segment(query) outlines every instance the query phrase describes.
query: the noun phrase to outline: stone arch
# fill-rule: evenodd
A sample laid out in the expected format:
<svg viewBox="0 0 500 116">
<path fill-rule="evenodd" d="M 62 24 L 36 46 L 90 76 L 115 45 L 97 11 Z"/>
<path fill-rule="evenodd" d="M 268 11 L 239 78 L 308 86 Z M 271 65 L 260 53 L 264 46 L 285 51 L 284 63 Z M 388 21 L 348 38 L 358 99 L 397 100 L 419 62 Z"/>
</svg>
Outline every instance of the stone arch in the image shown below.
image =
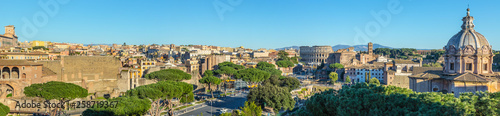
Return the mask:
<svg viewBox="0 0 500 116">
<path fill-rule="evenodd" d="M 457 51 L 454 45 L 450 45 L 448 48 L 449 55 L 450 54 L 456 54 L 456 50 Z"/>
<path fill-rule="evenodd" d="M 480 51 L 484 54 L 490 54 L 491 52 L 489 51 L 491 51 L 489 47 L 486 45 L 485 44 L 482 48 L 482 51 Z"/>
<path fill-rule="evenodd" d="M 466 54 L 474 54 L 476 51 L 472 45 L 468 45 L 463 48 L 463 53 Z"/>
<path fill-rule="evenodd" d="M 1 75 L 1 79 L 9 79 L 10 77 L 10 68 L 8 67 L 3 67 L 2 70 Z"/>
<path fill-rule="evenodd" d="M 12 68 L 11 77 L 13 79 L 19 79 L 20 75 L 20 73 L 19 75 L 20 71 L 18 67 L 14 67 Z"/>
<path fill-rule="evenodd" d="M 11 94 L 13 98 L 15 94 L 15 90 L 14 87 L 9 84 L 5 83 L 1 83 L 3 84 L 0 84 L 0 98 L 6 98 L 8 94 Z"/>
</svg>

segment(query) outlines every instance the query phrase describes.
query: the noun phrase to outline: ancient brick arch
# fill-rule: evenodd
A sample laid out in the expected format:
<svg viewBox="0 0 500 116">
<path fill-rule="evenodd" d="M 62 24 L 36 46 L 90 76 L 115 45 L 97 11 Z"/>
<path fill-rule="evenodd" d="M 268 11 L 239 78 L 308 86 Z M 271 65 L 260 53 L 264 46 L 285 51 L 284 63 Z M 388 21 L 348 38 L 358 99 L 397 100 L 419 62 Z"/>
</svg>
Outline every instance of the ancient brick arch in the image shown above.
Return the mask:
<svg viewBox="0 0 500 116">
<path fill-rule="evenodd" d="M 11 73 L 11 79 L 19 79 L 20 75 L 20 73 L 19 75 L 20 71 L 18 67 L 13 67 Z"/>
<path fill-rule="evenodd" d="M 10 77 L 11 72 L 10 74 L 10 68 L 8 67 L 3 67 L 1 73 L 1 79 L 9 79 Z"/>
<path fill-rule="evenodd" d="M 13 84 L 9 82 L 0 82 L 0 98 L 6 98 L 8 94 L 12 94 L 12 98 L 13 97 L 18 94 L 14 93 L 18 91 L 15 89 L 15 85 L 16 85 L 18 84 Z"/>
</svg>

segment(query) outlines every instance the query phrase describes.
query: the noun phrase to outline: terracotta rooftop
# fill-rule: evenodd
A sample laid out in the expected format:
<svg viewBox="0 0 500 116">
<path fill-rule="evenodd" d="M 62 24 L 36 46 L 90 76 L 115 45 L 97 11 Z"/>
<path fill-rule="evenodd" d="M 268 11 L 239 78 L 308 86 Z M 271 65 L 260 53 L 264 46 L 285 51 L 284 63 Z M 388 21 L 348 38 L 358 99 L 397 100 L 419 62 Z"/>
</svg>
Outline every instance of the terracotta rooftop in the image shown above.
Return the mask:
<svg viewBox="0 0 500 116">
<path fill-rule="evenodd" d="M 0 55 L 49 55 L 47 53 L 41 52 L 28 52 L 30 53 L 24 52 L 2 52 L 4 53 L 0 53 Z"/>
<path fill-rule="evenodd" d="M 419 64 L 419 62 L 417 62 L 410 60 L 394 60 L 395 64 Z"/>
<path fill-rule="evenodd" d="M 443 79 L 456 81 L 475 82 L 486 82 L 493 81 L 483 76 L 477 74 L 467 73 L 460 74 L 454 75 L 447 75 L 443 74 L 443 71 L 435 70 L 428 70 L 428 71 L 421 73 L 409 76 L 409 77 L 413 78 L 417 78 L 436 79 Z"/>
<path fill-rule="evenodd" d="M 446 78 L 449 80 L 461 81 L 474 82 L 486 82 L 490 81 L 490 80 L 482 76 L 475 74 L 470 73 L 467 73 L 459 75 L 455 76 L 453 76 Z"/>
<path fill-rule="evenodd" d="M 38 65 L 36 66 L 40 65 L 40 66 L 43 64 L 40 64 L 32 62 L 25 60 L 0 60 L 0 66 L 29 66 Z"/>
<path fill-rule="evenodd" d="M 416 75 L 415 74 L 423 73 L 429 71 L 441 71 L 444 69 L 441 67 L 413 67 L 413 68 L 412 74 Z"/>
</svg>

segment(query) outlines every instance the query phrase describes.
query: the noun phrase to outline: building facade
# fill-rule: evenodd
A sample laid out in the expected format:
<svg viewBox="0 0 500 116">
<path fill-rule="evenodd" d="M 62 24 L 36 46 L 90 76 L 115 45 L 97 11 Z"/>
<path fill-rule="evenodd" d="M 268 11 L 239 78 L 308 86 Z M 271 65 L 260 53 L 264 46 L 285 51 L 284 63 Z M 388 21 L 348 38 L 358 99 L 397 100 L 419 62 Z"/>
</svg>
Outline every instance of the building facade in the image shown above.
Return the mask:
<svg viewBox="0 0 500 116">
<path fill-rule="evenodd" d="M 12 25 L 7 25 L 9 26 L 5 26 L 5 33 L 2 35 L 0 35 L 0 48 L 14 47 L 18 46 L 18 38 L 16 34 L 15 33 L 15 27 Z"/>
<path fill-rule="evenodd" d="M 330 53 L 333 53 L 333 50 L 331 46 L 311 46 L 313 47 L 307 46 L 301 46 L 300 49 L 300 57 L 302 58 L 301 61 L 302 61 L 309 64 L 309 63 L 316 64 L 321 64 L 322 62 L 326 63 L 327 62 L 329 57 L 330 57 Z"/>
<path fill-rule="evenodd" d="M 410 88 L 418 92 L 433 92 L 454 93 L 457 97 L 460 93 L 467 92 L 485 91 L 492 92 L 496 92 L 499 90 L 498 77 L 500 76 L 492 71 L 492 63 L 494 54 L 492 52 L 492 47 L 484 36 L 474 30 L 473 17 L 469 15 L 471 10 L 467 9 L 467 15 L 462 18 L 463 23 L 461 27 L 462 29 L 457 34 L 450 38 L 447 44 L 444 48 L 445 49 L 444 60 L 444 66 L 442 70 L 434 71 L 431 70 L 410 76 Z"/>
</svg>

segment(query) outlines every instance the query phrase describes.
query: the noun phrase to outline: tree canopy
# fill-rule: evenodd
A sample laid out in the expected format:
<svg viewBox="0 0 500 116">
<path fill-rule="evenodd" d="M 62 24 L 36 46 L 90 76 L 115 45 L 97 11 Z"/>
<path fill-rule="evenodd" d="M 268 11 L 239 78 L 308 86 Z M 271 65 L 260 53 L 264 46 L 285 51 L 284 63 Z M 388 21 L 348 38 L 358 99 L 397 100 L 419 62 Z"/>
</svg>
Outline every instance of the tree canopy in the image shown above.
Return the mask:
<svg viewBox="0 0 500 116">
<path fill-rule="evenodd" d="M 289 88 L 290 91 L 296 89 L 300 87 L 300 82 L 297 78 L 291 77 L 287 77 L 282 79 L 281 80 L 281 87 L 285 87 Z"/>
<path fill-rule="evenodd" d="M 221 66 L 223 67 L 219 67 L 219 69 L 215 70 L 215 73 L 219 75 L 227 75 L 231 77 L 235 75 L 237 72 L 237 70 L 235 68 L 227 66 Z"/>
<path fill-rule="evenodd" d="M 203 72 L 204 76 L 213 76 L 214 74 L 212 70 L 205 70 L 204 74 Z"/>
<path fill-rule="evenodd" d="M 264 107 L 268 107 L 273 108 L 274 111 L 277 112 L 282 109 L 286 110 L 290 110 L 294 108 L 295 103 L 296 102 L 292 99 L 291 94 L 288 90 L 288 88 L 279 87 L 275 85 L 267 84 L 263 85 L 253 89 L 252 89 L 248 95 L 247 98 L 249 102 L 254 102 L 259 106 Z"/>
<path fill-rule="evenodd" d="M 219 62 L 218 67 L 222 67 L 226 66 L 231 67 L 237 70 L 240 70 L 246 68 L 244 66 L 235 64 L 231 62 L 223 62 L 221 63 L 220 64 Z"/>
<path fill-rule="evenodd" d="M 336 70 L 334 71 L 337 71 L 337 69 L 341 69 L 345 67 L 341 64 L 339 63 L 333 63 L 335 64 L 331 64 L 330 63 L 329 68 Z"/>
<path fill-rule="evenodd" d="M 290 55 L 286 52 L 282 50 L 281 49 L 278 53 L 278 59 L 281 60 L 289 60 L 291 59 L 287 56 Z"/>
<path fill-rule="evenodd" d="M 293 67 L 294 65 L 294 63 L 289 60 L 280 60 L 276 62 L 276 65 L 279 67 L 285 67 L 283 68 Z"/>
<path fill-rule="evenodd" d="M 50 81 L 50 82 L 38 84 L 32 84 L 29 86 L 24 88 L 24 94 L 28 97 L 40 97 L 45 99 L 46 100 L 50 100 L 54 99 L 59 100 L 71 100 L 77 98 L 83 98 L 88 96 L 88 90 L 85 89 L 80 86 L 77 85 L 72 83 L 67 83 L 55 81 Z"/>
<path fill-rule="evenodd" d="M 177 69 L 166 69 L 164 70 L 156 71 L 145 75 L 145 78 L 150 79 L 155 79 L 159 81 L 163 81 L 167 80 L 174 81 L 188 80 L 191 79 L 191 75 L 181 70 Z"/>
<path fill-rule="evenodd" d="M 346 82 L 347 83 L 351 83 L 351 80 L 349 76 L 347 74 L 346 79 L 345 83 Z"/>
<path fill-rule="evenodd" d="M 209 84 L 213 84 L 217 85 L 220 84 L 222 80 L 214 76 L 204 76 L 203 78 L 198 81 L 201 83 Z"/>
<path fill-rule="evenodd" d="M 226 113 L 219 115 L 222 116 L 260 116 L 262 113 L 262 109 L 261 107 L 256 105 L 255 103 L 246 101 L 244 107 L 240 107 L 241 111 L 240 113 L 238 110 L 232 110 L 234 111 L 230 113 Z"/>
<path fill-rule="evenodd" d="M 435 62 L 436 63 L 424 64 L 423 63 L 422 67 L 441 67 L 443 66 L 439 63 Z"/>
<path fill-rule="evenodd" d="M 76 98 L 84 98 L 88 96 L 88 90 L 83 88 L 82 87 L 72 83 L 68 83 L 55 81 L 50 81 L 50 82 L 38 84 L 32 84 L 29 86 L 24 88 L 24 94 L 28 97 L 38 97 L 42 98 L 46 100 L 52 100 L 54 99 L 59 101 L 64 104 L 64 102 L 72 100 Z M 58 114 L 56 113 L 63 111 L 61 110 L 55 110 L 58 109 L 64 109 L 64 107 L 58 107 L 50 112 L 52 116 L 53 115 Z"/>
<path fill-rule="evenodd" d="M 275 65 L 273 64 L 271 64 L 267 62 L 259 62 L 256 67 L 257 69 L 270 68 L 275 68 Z"/>
<path fill-rule="evenodd" d="M 49 49 L 44 46 L 35 46 L 31 48 L 34 50 L 38 49 L 49 50 Z"/>
<path fill-rule="evenodd" d="M 270 74 L 271 77 L 277 77 L 281 76 L 282 72 L 283 71 L 273 68 L 269 67 L 265 67 L 261 69 L 259 69 L 266 72 Z"/>
<path fill-rule="evenodd" d="M 379 80 L 375 78 L 371 78 L 369 81 L 369 84 L 381 85 L 380 84 Z"/>
<path fill-rule="evenodd" d="M 329 75 L 329 77 L 331 81 L 332 85 L 333 84 L 338 80 L 338 74 L 335 72 L 331 72 Z"/>
<path fill-rule="evenodd" d="M 153 101 L 149 110 L 150 114 L 159 115 L 161 111 L 172 107 L 171 100 L 174 98 L 181 98 L 186 96 L 191 97 L 193 97 L 191 95 L 193 90 L 193 86 L 184 82 L 168 81 L 161 81 L 156 83 L 147 85 L 140 86 L 131 90 L 128 90 L 126 93 L 127 96 L 131 96 L 131 97 L 135 96 L 139 98 L 140 99 L 149 99 Z M 161 104 L 163 99 L 168 100 L 167 104 Z M 169 113 L 173 113 L 173 109 L 169 109 Z M 190 101 L 183 101 L 186 102 L 192 102 Z M 195 99 L 193 98 L 188 98 L 191 99 Z M 181 102 L 183 102 L 182 99 Z"/>
<path fill-rule="evenodd" d="M 261 82 L 269 78 L 270 77 L 270 73 L 254 68 L 246 68 L 248 69 L 239 70 L 237 76 L 236 74 L 236 79 L 241 79 L 245 81 L 254 83 Z"/>
<path fill-rule="evenodd" d="M 207 84 L 210 89 L 211 90 L 211 86 L 214 85 L 218 85 L 220 84 L 222 80 L 214 76 L 209 76 L 207 75 L 205 76 L 201 79 L 199 81 L 200 83 Z M 210 90 L 212 97 L 214 97 L 213 95 L 213 91 L 211 91 Z"/>
<path fill-rule="evenodd" d="M 454 94 L 445 94 L 438 92 L 414 92 L 409 89 L 392 86 L 378 86 L 373 84 L 361 83 L 350 86 L 345 86 L 338 91 L 332 90 L 326 91 L 312 96 L 305 102 L 305 106 L 297 111 L 295 115 L 303 116 L 304 115 L 324 116 L 347 115 L 385 115 L 389 114 L 394 115 L 451 115 L 455 116 L 470 115 L 497 115 L 499 111 L 498 107 L 499 93 L 487 93 L 485 92 L 469 93 L 462 94 L 459 98 L 454 97 Z"/>
<path fill-rule="evenodd" d="M 373 51 L 376 55 L 377 54 L 389 55 L 391 59 L 392 58 L 400 58 L 407 59 L 409 55 L 410 56 L 419 56 L 416 54 L 414 54 L 417 50 L 413 48 L 397 48 L 392 49 L 388 48 L 377 48 Z"/>
<path fill-rule="evenodd" d="M 111 103 L 118 101 L 116 105 L 116 107 L 112 107 L 106 108 L 95 105 L 91 108 L 88 109 L 83 112 L 83 116 L 109 116 L 113 115 L 120 116 L 132 116 L 137 115 L 137 116 L 145 114 L 151 106 L 151 101 L 148 99 L 140 99 L 137 97 L 130 97 L 124 96 L 126 97 L 120 97 L 107 100 L 105 100 Z"/>
<path fill-rule="evenodd" d="M 0 114 L 1 116 L 5 116 L 10 112 L 10 108 L 7 106 L 1 103 L 0 104 Z"/>
</svg>

